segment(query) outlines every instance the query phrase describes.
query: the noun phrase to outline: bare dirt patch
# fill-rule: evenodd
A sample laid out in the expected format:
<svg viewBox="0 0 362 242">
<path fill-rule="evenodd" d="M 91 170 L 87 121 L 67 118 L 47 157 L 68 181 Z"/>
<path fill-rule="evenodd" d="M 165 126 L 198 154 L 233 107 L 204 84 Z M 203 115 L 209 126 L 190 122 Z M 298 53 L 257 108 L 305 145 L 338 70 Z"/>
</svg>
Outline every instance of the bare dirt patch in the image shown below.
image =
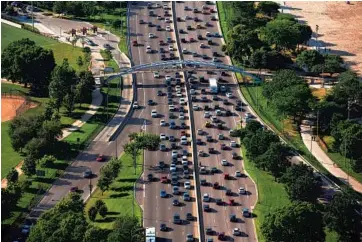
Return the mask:
<svg viewBox="0 0 362 242">
<path fill-rule="evenodd" d="M 337 2 L 315 1 L 311 1 L 307 2 L 285 2 L 286 4 L 284 12 L 293 14 L 301 21 L 306 23 L 311 26 L 314 32 L 314 37 L 310 42 L 310 46 L 316 46 L 316 25 L 318 25 L 318 41 L 323 54 L 326 47 L 326 53 L 336 54 L 342 56 L 348 66 L 362 77 L 362 2 L 356 1 L 351 1 L 349 5 L 344 1 Z"/>
<path fill-rule="evenodd" d="M 10 97 L 3 97 L 2 95 L 1 100 L 1 121 L 4 122 L 13 119 L 16 115 L 16 110 L 25 102 L 25 98 L 19 96 L 8 98 Z"/>
</svg>

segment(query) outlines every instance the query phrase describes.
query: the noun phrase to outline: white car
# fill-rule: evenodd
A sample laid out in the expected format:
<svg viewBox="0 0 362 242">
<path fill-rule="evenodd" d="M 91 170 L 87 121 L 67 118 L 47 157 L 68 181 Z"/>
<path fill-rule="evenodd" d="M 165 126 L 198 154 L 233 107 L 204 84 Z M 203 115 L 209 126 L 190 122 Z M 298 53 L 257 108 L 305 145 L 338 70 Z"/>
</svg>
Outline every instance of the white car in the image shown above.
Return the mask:
<svg viewBox="0 0 362 242">
<path fill-rule="evenodd" d="M 149 38 L 154 38 L 155 37 L 153 33 L 149 33 Z"/>
<path fill-rule="evenodd" d="M 188 159 L 188 156 L 184 155 L 182 157 L 182 161 L 186 161 L 187 163 Z"/>
<path fill-rule="evenodd" d="M 234 141 L 230 141 L 230 147 L 237 147 L 238 146 L 236 142 Z"/>
<path fill-rule="evenodd" d="M 187 137 L 186 136 L 182 136 L 181 139 L 181 145 L 187 145 L 188 144 Z"/>
<path fill-rule="evenodd" d="M 185 105 L 186 103 L 185 99 L 184 98 L 180 98 L 179 103 L 181 105 Z"/>
<path fill-rule="evenodd" d="M 241 177 L 242 175 L 243 174 L 239 171 L 236 171 L 235 173 L 235 177 Z"/>
<path fill-rule="evenodd" d="M 188 161 L 186 160 L 182 160 L 182 165 L 187 166 L 188 165 Z"/>
<path fill-rule="evenodd" d="M 245 115 L 246 119 L 248 119 L 252 118 L 252 114 L 247 112 Z"/>
<path fill-rule="evenodd" d="M 211 116 L 212 115 L 208 112 L 205 112 L 204 114 L 204 118 L 210 118 Z"/>
<path fill-rule="evenodd" d="M 203 193 L 203 201 L 205 202 L 209 202 L 210 201 L 210 197 L 209 194 L 205 193 L 204 195 Z"/>
<path fill-rule="evenodd" d="M 166 140 L 167 138 L 165 134 L 163 133 L 160 134 L 160 139 L 162 140 Z"/>
<path fill-rule="evenodd" d="M 226 95 L 228 98 L 232 98 L 233 97 L 232 93 L 226 93 Z"/>
<path fill-rule="evenodd" d="M 168 17 L 166 18 L 165 19 L 166 24 L 167 23 L 171 23 L 172 22 L 170 18 Z"/>
<path fill-rule="evenodd" d="M 174 150 L 172 152 L 172 156 L 173 158 L 177 158 L 178 156 L 178 152 Z"/>
<path fill-rule="evenodd" d="M 185 118 L 184 113 L 180 113 L 179 115 L 179 119 L 182 120 L 186 119 Z"/>
<path fill-rule="evenodd" d="M 200 107 L 197 105 L 193 105 L 193 110 L 196 111 L 200 110 Z"/>
<path fill-rule="evenodd" d="M 177 168 L 175 164 L 171 164 L 170 167 L 170 172 L 176 172 Z"/>
<path fill-rule="evenodd" d="M 161 16 L 157 16 L 157 20 L 162 20 L 162 17 Z"/>
<path fill-rule="evenodd" d="M 160 126 L 166 126 L 166 124 L 165 120 L 161 119 L 163 120 L 160 120 Z"/>
<path fill-rule="evenodd" d="M 176 91 L 181 91 L 181 86 L 180 85 L 176 85 L 175 87 Z"/>
<path fill-rule="evenodd" d="M 238 236 L 241 235 L 241 230 L 238 228 L 234 228 L 232 232 L 234 236 Z"/>
<path fill-rule="evenodd" d="M 176 96 L 181 98 L 183 95 L 181 91 L 177 91 Z"/>
<path fill-rule="evenodd" d="M 175 112 L 175 106 L 173 105 L 169 105 L 169 111 L 173 112 L 174 110 Z"/>
<path fill-rule="evenodd" d="M 136 109 L 140 108 L 139 107 L 138 102 L 136 100 L 133 104 L 133 108 Z"/>
<path fill-rule="evenodd" d="M 151 53 L 152 51 L 151 47 L 149 46 L 147 46 L 146 49 L 146 53 Z"/>
<path fill-rule="evenodd" d="M 191 190 L 191 183 L 189 181 L 185 181 L 184 184 L 184 188 L 189 190 L 190 188 Z"/>
<path fill-rule="evenodd" d="M 187 54 L 188 52 L 189 51 L 185 48 L 183 48 L 182 51 L 183 54 Z"/>
<path fill-rule="evenodd" d="M 223 159 L 221 162 L 222 167 L 223 166 L 227 166 L 228 164 L 227 160 Z"/>
<path fill-rule="evenodd" d="M 205 47 L 204 43 L 200 43 L 200 48 L 204 48 Z"/>
<path fill-rule="evenodd" d="M 151 116 L 152 118 L 156 118 L 158 115 L 156 110 L 152 110 L 151 112 Z"/>
<path fill-rule="evenodd" d="M 222 114 L 221 110 L 217 109 L 215 112 L 217 116 L 221 116 Z"/>
<path fill-rule="evenodd" d="M 244 194 L 242 195 L 246 194 L 246 190 L 242 187 L 240 187 L 239 190 L 239 194 Z"/>
<path fill-rule="evenodd" d="M 171 27 L 170 26 L 166 26 L 166 31 L 171 32 Z"/>
<path fill-rule="evenodd" d="M 219 59 L 215 57 L 213 57 L 212 60 L 212 62 L 219 62 Z"/>
<path fill-rule="evenodd" d="M 153 78 L 159 78 L 160 77 L 159 72 L 154 72 L 153 76 L 155 77 Z"/>
<path fill-rule="evenodd" d="M 169 47 L 169 51 L 174 51 L 174 48 L 171 44 Z"/>
<path fill-rule="evenodd" d="M 165 78 L 165 80 L 171 80 L 173 78 L 169 75 L 166 75 Z"/>
</svg>

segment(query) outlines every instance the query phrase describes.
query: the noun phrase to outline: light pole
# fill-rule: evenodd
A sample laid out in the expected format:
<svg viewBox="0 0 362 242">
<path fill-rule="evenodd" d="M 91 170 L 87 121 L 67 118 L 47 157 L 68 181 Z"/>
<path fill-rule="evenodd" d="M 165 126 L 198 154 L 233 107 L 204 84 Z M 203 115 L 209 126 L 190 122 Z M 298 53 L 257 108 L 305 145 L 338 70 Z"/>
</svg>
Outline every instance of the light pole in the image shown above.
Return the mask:
<svg viewBox="0 0 362 242">
<path fill-rule="evenodd" d="M 318 40 L 318 35 L 319 25 L 316 25 L 316 48 L 318 52 L 318 45 L 319 47 Z"/>
</svg>

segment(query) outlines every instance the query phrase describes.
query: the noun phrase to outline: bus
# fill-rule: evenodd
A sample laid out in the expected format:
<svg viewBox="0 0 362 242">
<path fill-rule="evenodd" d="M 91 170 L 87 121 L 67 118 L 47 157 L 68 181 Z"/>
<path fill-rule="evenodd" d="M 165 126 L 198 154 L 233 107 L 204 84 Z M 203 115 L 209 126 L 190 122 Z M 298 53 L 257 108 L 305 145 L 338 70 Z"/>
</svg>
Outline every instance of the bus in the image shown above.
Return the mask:
<svg viewBox="0 0 362 242">
<path fill-rule="evenodd" d="M 146 240 L 144 241 L 149 242 L 156 242 L 156 231 L 155 227 L 148 227 L 147 229 L 146 227 L 145 234 Z"/>
<path fill-rule="evenodd" d="M 214 78 L 209 78 L 209 82 L 210 92 L 215 94 L 218 93 L 218 87 L 217 80 Z"/>
</svg>

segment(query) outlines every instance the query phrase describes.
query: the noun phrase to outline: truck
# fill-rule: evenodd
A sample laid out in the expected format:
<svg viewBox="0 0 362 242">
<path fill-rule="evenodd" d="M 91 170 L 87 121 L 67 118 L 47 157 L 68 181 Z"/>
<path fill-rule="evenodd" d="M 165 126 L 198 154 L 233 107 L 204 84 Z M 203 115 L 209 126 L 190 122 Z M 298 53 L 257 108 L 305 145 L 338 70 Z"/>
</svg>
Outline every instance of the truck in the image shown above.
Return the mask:
<svg viewBox="0 0 362 242">
<path fill-rule="evenodd" d="M 146 238 L 145 239 L 146 242 L 156 242 L 156 231 L 155 227 L 147 227 L 145 231 Z"/>
<path fill-rule="evenodd" d="M 218 87 L 217 80 L 214 78 L 210 78 L 209 80 L 209 84 L 210 92 L 214 94 L 217 94 L 218 92 Z"/>
</svg>

